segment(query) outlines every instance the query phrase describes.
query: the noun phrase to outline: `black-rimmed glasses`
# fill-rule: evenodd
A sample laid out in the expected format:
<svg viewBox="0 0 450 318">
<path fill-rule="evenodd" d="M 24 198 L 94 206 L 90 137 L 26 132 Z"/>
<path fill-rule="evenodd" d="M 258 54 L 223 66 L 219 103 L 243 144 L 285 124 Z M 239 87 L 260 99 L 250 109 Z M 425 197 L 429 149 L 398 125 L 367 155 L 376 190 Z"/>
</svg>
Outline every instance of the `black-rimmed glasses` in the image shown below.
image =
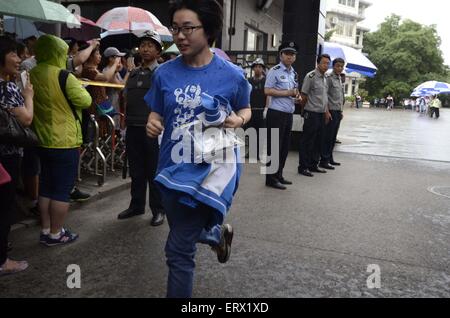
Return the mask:
<svg viewBox="0 0 450 318">
<path fill-rule="evenodd" d="M 168 28 L 172 35 L 177 35 L 181 32 L 184 35 L 190 35 L 197 29 L 203 28 L 203 26 L 199 25 L 201 26 L 185 26 L 181 27 L 173 26 Z"/>
</svg>

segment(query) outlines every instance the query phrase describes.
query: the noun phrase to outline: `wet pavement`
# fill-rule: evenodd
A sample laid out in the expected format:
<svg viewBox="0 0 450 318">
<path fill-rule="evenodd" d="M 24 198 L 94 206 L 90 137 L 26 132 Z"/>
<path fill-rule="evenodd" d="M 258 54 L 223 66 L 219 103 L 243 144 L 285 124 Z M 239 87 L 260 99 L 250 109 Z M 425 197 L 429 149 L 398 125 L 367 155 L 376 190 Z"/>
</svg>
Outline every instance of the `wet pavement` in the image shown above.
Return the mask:
<svg viewBox="0 0 450 318">
<path fill-rule="evenodd" d="M 424 115 L 408 110 L 398 110 L 388 111 L 384 109 L 369 109 L 365 108 L 356 110 L 355 108 L 345 110 L 345 117 L 342 123 L 339 138 L 344 143 L 337 148 L 338 151 L 405 158 L 444 161 L 450 161 L 450 109 L 441 109 L 441 115 L 439 119 L 432 119 Z"/>
<path fill-rule="evenodd" d="M 335 171 L 309 178 L 296 174 L 298 155 L 290 152 L 284 177 L 294 182 L 285 192 L 264 187 L 264 177 L 260 175 L 258 165 L 246 165 L 239 190 L 227 221 L 235 227 L 231 259 L 226 265 L 219 264 L 213 252 L 206 246 L 198 246 L 194 293 L 196 297 L 450 297 L 450 161 L 450 139 L 447 131 L 450 112 L 444 110 L 439 121 L 417 117 L 415 113 L 399 111 L 389 113 L 376 110 L 347 110 L 339 139 L 343 142 L 334 158 L 343 164 Z M 149 226 L 150 214 L 123 221 L 117 221 L 117 214 L 128 206 L 129 190 L 124 190 L 112 196 L 88 203 L 71 213 L 68 222 L 69 227 L 80 234 L 79 242 L 68 246 L 47 248 L 38 244 L 39 227 L 15 230 L 11 236 L 15 246 L 11 256 L 17 259 L 27 258 L 31 267 L 23 274 L 0 278 L 0 297 L 164 297 L 167 271 L 163 248 L 169 230 L 167 224 L 156 228 Z M 68 276 L 66 269 L 72 263 L 81 267 L 81 289 L 69 289 L 66 284 Z M 381 288 L 369 289 L 367 283 L 369 265 L 376 265 L 380 270 Z M 429 138 L 422 138 L 414 123 L 420 123 Z M 442 137 L 427 144 L 432 132 Z M 409 142 L 412 147 L 399 147 L 404 142 Z M 398 157 L 408 157 L 421 159 L 403 159 Z"/>
</svg>

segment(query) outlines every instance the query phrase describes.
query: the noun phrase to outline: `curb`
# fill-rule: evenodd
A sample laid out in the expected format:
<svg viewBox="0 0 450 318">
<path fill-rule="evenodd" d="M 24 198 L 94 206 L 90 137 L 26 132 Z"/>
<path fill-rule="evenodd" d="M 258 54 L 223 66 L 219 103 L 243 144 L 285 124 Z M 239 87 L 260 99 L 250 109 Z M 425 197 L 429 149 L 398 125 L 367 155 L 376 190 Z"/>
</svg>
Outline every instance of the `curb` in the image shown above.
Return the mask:
<svg viewBox="0 0 450 318">
<path fill-rule="evenodd" d="M 131 187 L 131 181 L 129 178 L 126 182 L 118 185 L 109 189 L 104 190 L 101 188 L 95 193 L 91 197 L 88 201 L 84 202 L 70 202 L 70 210 L 75 211 L 85 207 L 92 203 L 97 202 L 109 196 L 114 195 L 118 193 Z M 39 225 L 39 219 L 35 218 L 28 218 L 11 226 L 11 232 L 15 231 L 20 229 L 33 227 Z"/>
</svg>

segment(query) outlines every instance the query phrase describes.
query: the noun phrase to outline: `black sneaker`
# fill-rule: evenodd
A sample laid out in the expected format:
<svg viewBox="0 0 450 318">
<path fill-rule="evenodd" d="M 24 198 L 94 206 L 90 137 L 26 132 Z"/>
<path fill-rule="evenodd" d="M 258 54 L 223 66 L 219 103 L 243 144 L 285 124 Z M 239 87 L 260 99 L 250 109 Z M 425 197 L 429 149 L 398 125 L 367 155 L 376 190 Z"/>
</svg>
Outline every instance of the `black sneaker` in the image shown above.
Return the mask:
<svg viewBox="0 0 450 318">
<path fill-rule="evenodd" d="M 63 233 L 61 235 L 59 239 L 52 239 L 49 234 L 45 239 L 45 243 L 42 243 L 49 247 L 66 244 L 69 244 L 75 241 L 79 238 L 78 234 L 73 233 L 66 229 L 62 229 Z"/>
<path fill-rule="evenodd" d="M 218 261 L 221 263 L 226 263 L 229 259 L 231 252 L 231 245 L 233 237 L 233 230 L 231 225 L 227 224 L 223 224 L 221 227 L 221 240 L 219 245 L 213 248 L 217 254 Z"/>
<path fill-rule="evenodd" d="M 71 201 L 80 202 L 84 202 L 90 199 L 91 195 L 87 193 L 85 193 L 81 191 L 76 187 L 74 187 L 74 188 L 70 194 L 70 197 Z"/>
</svg>

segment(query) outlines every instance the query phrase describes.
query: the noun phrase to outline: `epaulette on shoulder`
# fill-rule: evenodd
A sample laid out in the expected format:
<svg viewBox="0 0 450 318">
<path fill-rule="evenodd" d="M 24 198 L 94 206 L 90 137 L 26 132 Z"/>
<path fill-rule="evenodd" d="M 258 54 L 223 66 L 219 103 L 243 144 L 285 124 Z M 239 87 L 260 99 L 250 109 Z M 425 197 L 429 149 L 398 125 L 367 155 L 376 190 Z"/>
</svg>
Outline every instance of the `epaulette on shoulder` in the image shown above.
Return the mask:
<svg viewBox="0 0 450 318">
<path fill-rule="evenodd" d="M 315 77 L 316 73 L 314 72 L 310 72 L 312 73 L 308 74 L 308 77 L 311 78 Z"/>
<path fill-rule="evenodd" d="M 281 68 L 281 66 L 279 65 L 276 66 L 272 69 L 277 70 Z"/>
</svg>

